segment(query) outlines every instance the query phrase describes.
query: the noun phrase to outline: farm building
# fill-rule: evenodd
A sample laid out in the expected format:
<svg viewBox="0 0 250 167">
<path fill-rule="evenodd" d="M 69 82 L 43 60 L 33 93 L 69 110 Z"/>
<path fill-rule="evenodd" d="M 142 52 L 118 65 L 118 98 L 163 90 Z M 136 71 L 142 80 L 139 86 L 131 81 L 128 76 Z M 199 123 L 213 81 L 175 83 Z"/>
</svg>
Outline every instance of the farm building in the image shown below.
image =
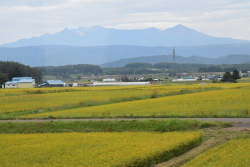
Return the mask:
<svg viewBox="0 0 250 167">
<path fill-rule="evenodd" d="M 191 81 L 197 81 L 197 78 L 193 78 L 189 77 L 191 78 L 187 77 L 183 77 L 185 78 L 181 78 L 173 79 L 172 82 L 178 82 Z"/>
<path fill-rule="evenodd" d="M 60 80 L 48 80 L 46 81 L 42 84 L 39 86 L 48 87 L 64 87 L 67 85 Z"/>
<path fill-rule="evenodd" d="M 32 79 L 32 77 L 16 77 L 12 78 L 12 81 L 9 81 L 4 84 L 3 84 L 2 88 L 34 88 L 35 83 L 35 79 Z"/>
<path fill-rule="evenodd" d="M 102 82 L 115 82 L 117 80 L 113 78 L 107 78 L 102 80 L 104 81 Z"/>
<path fill-rule="evenodd" d="M 150 82 L 107 82 L 103 83 L 97 82 L 95 82 L 91 85 L 88 86 L 125 86 L 140 85 L 150 85 Z"/>
</svg>

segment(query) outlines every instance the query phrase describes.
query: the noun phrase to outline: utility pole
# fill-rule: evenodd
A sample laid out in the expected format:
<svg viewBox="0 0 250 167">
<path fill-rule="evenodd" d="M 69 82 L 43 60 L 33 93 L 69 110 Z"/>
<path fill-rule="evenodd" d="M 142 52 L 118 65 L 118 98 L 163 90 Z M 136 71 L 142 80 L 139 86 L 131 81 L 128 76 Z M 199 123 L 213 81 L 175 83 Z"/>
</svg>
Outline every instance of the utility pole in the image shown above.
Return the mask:
<svg viewBox="0 0 250 167">
<path fill-rule="evenodd" d="M 176 62 L 175 53 L 175 47 L 173 47 L 173 56 L 172 69 L 172 77 L 174 77 L 175 73 L 174 75 L 175 71 L 175 66 Z"/>
</svg>

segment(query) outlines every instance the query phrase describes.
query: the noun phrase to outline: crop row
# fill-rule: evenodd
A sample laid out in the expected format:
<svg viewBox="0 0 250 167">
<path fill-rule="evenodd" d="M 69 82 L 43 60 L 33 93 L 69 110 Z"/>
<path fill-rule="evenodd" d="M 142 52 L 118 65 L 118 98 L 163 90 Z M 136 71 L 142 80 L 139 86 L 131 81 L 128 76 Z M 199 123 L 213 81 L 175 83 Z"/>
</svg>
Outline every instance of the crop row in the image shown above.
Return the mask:
<svg viewBox="0 0 250 167">
<path fill-rule="evenodd" d="M 234 139 L 226 143 L 213 148 L 207 151 L 196 157 L 192 160 L 183 166 L 184 167 L 204 166 L 209 167 L 227 167 L 231 166 L 236 167 L 249 167 L 250 165 L 250 138 L 243 138 L 241 139 Z"/>
<path fill-rule="evenodd" d="M 0 97 L 0 112 L 5 113 L 21 111 L 34 110 L 46 108 L 60 107 L 65 106 L 75 106 L 73 105 L 87 106 L 91 103 L 93 105 L 103 104 L 109 102 L 109 103 L 122 101 L 126 101 L 131 100 L 128 98 L 132 98 L 131 101 L 137 98 L 141 99 L 148 98 L 144 96 L 155 96 L 172 93 L 178 92 L 183 93 L 187 93 L 190 91 L 196 91 L 204 90 L 208 88 L 212 88 L 214 87 L 187 86 L 184 90 L 179 87 L 164 86 L 150 86 L 148 87 L 140 87 L 128 89 L 128 88 L 124 89 L 120 88 L 120 89 L 107 90 L 93 91 L 85 91 L 63 92 L 59 93 L 39 94 L 12 96 Z"/>
<path fill-rule="evenodd" d="M 187 85 L 182 84 L 178 84 L 176 85 L 172 84 L 171 87 L 169 84 L 168 86 L 164 85 L 160 85 L 142 86 L 116 86 L 96 87 L 63 87 L 55 88 L 57 87 L 51 88 L 32 88 L 26 89 L 0 89 L 0 97 L 11 96 L 29 95 L 38 94 L 57 93 L 66 92 L 85 91 L 102 91 L 121 90 L 141 90 L 166 89 L 195 89 L 201 87 L 201 86 L 197 84 Z M 231 88 L 249 86 L 249 84 L 248 83 L 228 84 L 221 83 L 219 84 L 208 84 L 204 86 L 204 84 L 202 87 L 214 87 L 227 88 Z"/>
<path fill-rule="evenodd" d="M 58 111 L 27 115 L 22 117 L 29 118 L 45 118 L 49 117 L 64 118 L 97 117 L 250 117 L 250 110 L 250 88 L 243 88 L 241 89 L 231 89 L 219 90 L 189 94 L 174 96 L 163 97 L 154 99 L 150 99 L 135 101 L 119 103 L 104 105 L 82 108 L 71 109 Z"/>
</svg>

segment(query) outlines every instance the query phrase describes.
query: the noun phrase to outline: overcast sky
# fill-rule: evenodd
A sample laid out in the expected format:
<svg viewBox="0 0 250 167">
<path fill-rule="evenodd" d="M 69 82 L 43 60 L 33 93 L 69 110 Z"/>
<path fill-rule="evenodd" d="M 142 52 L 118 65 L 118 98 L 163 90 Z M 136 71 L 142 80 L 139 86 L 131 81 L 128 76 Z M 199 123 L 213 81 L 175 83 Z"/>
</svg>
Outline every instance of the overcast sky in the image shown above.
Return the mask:
<svg viewBox="0 0 250 167">
<path fill-rule="evenodd" d="M 16 41 L 21 38 L 29 38 L 35 36 L 39 36 L 45 33 L 54 33 L 66 28 L 72 28 L 96 26 L 101 26 L 122 29 L 141 29 L 151 27 L 155 27 L 163 30 L 176 25 L 181 24 L 204 33 L 214 36 L 223 37 L 229 37 L 250 40 L 250 0 L 0 0 L 0 44 Z"/>
</svg>

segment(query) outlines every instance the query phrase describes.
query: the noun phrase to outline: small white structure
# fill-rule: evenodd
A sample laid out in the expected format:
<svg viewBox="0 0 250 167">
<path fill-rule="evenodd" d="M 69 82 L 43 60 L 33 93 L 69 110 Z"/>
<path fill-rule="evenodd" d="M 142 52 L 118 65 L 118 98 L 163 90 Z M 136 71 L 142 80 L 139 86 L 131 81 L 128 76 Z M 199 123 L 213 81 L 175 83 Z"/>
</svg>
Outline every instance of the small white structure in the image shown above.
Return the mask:
<svg viewBox="0 0 250 167">
<path fill-rule="evenodd" d="M 72 87 L 78 87 L 78 83 L 73 83 Z"/>
<path fill-rule="evenodd" d="M 140 85 L 150 85 L 150 82 L 107 82 L 105 83 L 95 82 L 94 81 L 93 86 L 125 86 Z"/>
<path fill-rule="evenodd" d="M 2 88 L 7 88 L 5 89 L 12 88 L 19 88 L 17 86 L 17 82 L 7 81 L 9 82 L 6 82 L 3 86 L 2 84 Z"/>
<path fill-rule="evenodd" d="M 102 80 L 104 81 L 102 82 L 113 82 L 117 81 L 113 78 L 107 78 Z"/>
<path fill-rule="evenodd" d="M 180 78 L 176 79 L 173 79 L 172 82 L 179 82 L 192 81 L 196 81 L 198 80 L 194 78 L 192 79 L 187 79 Z"/>
</svg>

